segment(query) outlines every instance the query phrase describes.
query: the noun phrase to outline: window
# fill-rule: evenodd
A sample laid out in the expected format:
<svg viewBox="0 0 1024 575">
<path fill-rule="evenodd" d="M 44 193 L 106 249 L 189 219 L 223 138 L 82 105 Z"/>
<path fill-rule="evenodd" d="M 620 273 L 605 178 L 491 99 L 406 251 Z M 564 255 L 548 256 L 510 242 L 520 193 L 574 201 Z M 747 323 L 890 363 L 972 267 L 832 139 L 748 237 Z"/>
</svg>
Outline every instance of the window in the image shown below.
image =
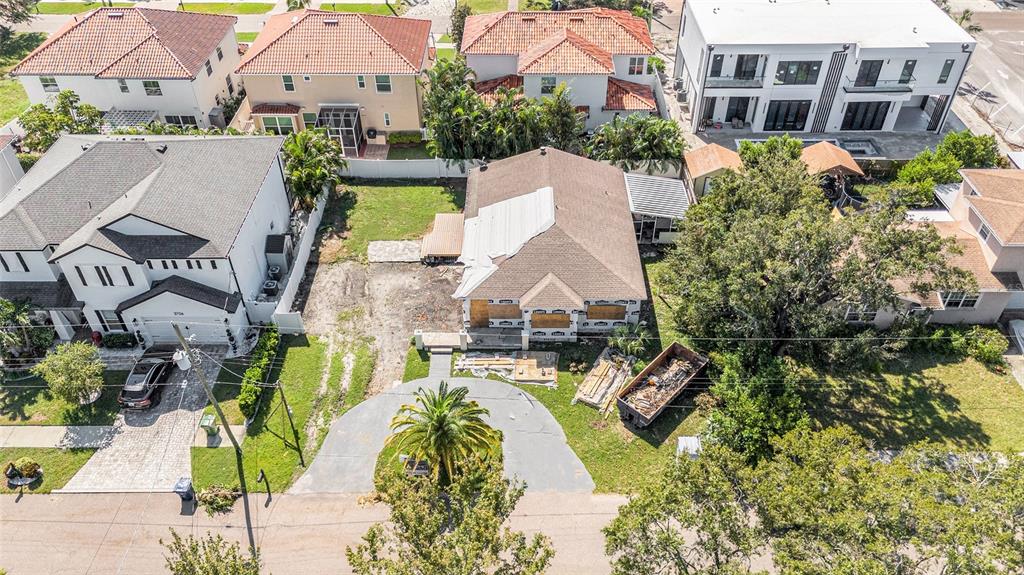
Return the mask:
<svg viewBox="0 0 1024 575">
<path fill-rule="evenodd" d="M 317 113 L 304 113 L 302 114 L 304 126 L 307 129 L 315 128 L 317 120 Z"/>
<path fill-rule="evenodd" d="M 311 76 L 307 75 L 304 75 L 303 77 L 303 81 L 306 83 L 310 83 L 311 81 Z"/>
<path fill-rule="evenodd" d="M 198 127 L 197 121 L 195 116 L 181 115 L 182 116 L 173 115 L 165 116 L 165 123 L 181 127 Z"/>
<path fill-rule="evenodd" d="M 118 79 L 117 81 L 121 93 L 128 93 L 130 92 L 129 87 L 125 79 Z"/>
<path fill-rule="evenodd" d="M 629 62 L 627 74 L 630 75 L 643 75 L 645 67 L 644 57 L 630 57 Z"/>
<path fill-rule="evenodd" d="M 265 130 L 271 133 L 279 135 L 286 135 L 294 132 L 294 126 L 292 118 L 287 116 L 264 116 L 262 120 Z"/>
<path fill-rule="evenodd" d="M 216 260 L 210 260 L 210 263 L 211 269 L 217 270 L 217 264 Z"/>
<path fill-rule="evenodd" d="M 23 271 L 28 272 L 30 271 L 25 260 L 20 252 L 16 252 L 16 257 L 20 264 L 23 269 Z"/>
<path fill-rule="evenodd" d="M 134 282 L 129 270 L 126 266 L 122 266 L 122 270 L 127 282 L 128 287 L 129 286 L 134 286 Z"/>
<path fill-rule="evenodd" d="M 807 100 L 794 101 L 774 100 L 769 103 L 763 130 L 768 131 L 800 131 L 804 130 L 810 107 L 811 101 Z"/>
<path fill-rule="evenodd" d="M 176 260 L 172 260 L 171 263 L 172 267 L 176 270 L 178 269 L 178 265 Z"/>
<path fill-rule="evenodd" d="M 0 265 L 4 270 L 6 272 L 10 272 L 10 270 L 9 266 L 6 261 L 3 257 L 1 253 L 0 255 Z"/>
<path fill-rule="evenodd" d="M 206 60 L 205 64 L 205 68 L 208 76 L 211 76 L 213 72 L 212 66 L 210 60 Z"/>
<path fill-rule="evenodd" d="M 821 65 L 821 61 L 780 61 L 777 68 L 775 81 L 775 85 L 813 85 L 817 83 Z"/>
<path fill-rule="evenodd" d="M 203 269 L 202 266 L 201 260 L 197 260 L 195 263 L 197 269 L 201 270 Z"/>
<path fill-rule="evenodd" d="M 85 287 L 88 287 L 88 284 L 86 280 L 83 272 L 79 266 L 75 266 L 75 270 L 77 274 L 81 284 Z"/>
<path fill-rule="evenodd" d="M 146 264 L 149 269 L 153 269 L 153 264 L 151 260 L 147 260 Z"/>
<path fill-rule="evenodd" d="M 556 84 L 556 77 L 547 76 L 545 77 L 541 77 L 541 94 L 551 94 L 554 92 Z"/>
<path fill-rule="evenodd" d="M 906 60 L 903 67 L 899 81 L 900 84 L 908 84 L 912 81 L 913 77 L 913 73 L 916 66 L 916 60 Z"/>
<path fill-rule="evenodd" d="M 991 234 L 991 230 L 985 223 L 981 223 L 978 231 L 979 237 L 983 240 L 987 240 Z"/>
<path fill-rule="evenodd" d="M 872 310 L 868 310 L 866 306 L 847 306 L 845 315 L 845 319 L 847 322 L 860 323 L 869 323 L 874 321 L 877 315 L 877 311 Z"/>
<path fill-rule="evenodd" d="M 147 96 L 162 96 L 162 91 L 159 82 L 150 80 L 144 80 L 143 85 L 145 92 Z"/>
<path fill-rule="evenodd" d="M 890 106 L 890 102 L 884 101 L 882 102 L 852 102 L 848 104 L 841 127 L 842 130 L 881 130 L 884 124 Z"/>
<path fill-rule="evenodd" d="M 283 88 L 285 92 L 294 92 L 295 88 L 293 78 L 291 75 L 283 75 L 282 78 Z"/>
<path fill-rule="evenodd" d="M 97 310 L 96 314 L 101 324 L 105 331 L 127 331 L 126 327 L 118 313 L 113 310 Z"/>
<path fill-rule="evenodd" d="M 712 62 L 710 70 L 710 77 L 720 77 L 724 61 L 724 55 L 720 54 L 712 56 Z"/>
<path fill-rule="evenodd" d="M 943 307 L 947 309 L 970 308 L 974 308 L 980 298 L 980 294 L 971 294 L 963 292 L 941 292 L 940 295 Z"/>
<path fill-rule="evenodd" d="M 392 91 L 391 80 L 389 75 L 376 75 L 375 77 L 376 91 L 379 93 L 391 93 Z"/>
<path fill-rule="evenodd" d="M 225 78 L 226 82 L 227 90 L 229 94 L 230 95 L 234 95 L 234 87 L 232 79 L 230 74 L 228 74 Z"/>
<path fill-rule="evenodd" d="M 216 52 L 218 60 L 219 61 L 223 59 L 223 52 L 220 46 L 216 47 Z"/>
<path fill-rule="evenodd" d="M 390 114 L 386 112 L 385 112 L 383 116 L 384 118 L 384 126 L 386 127 L 390 127 L 391 125 L 391 121 Z"/>
<path fill-rule="evenodd" d="M 161 262 L 162 264 L 162 268 L 165 270 L 169 269 L 169 266 L 166 260 L 162 260 Z"/>
<path fill-rule="evenodd" d="M 759 55 L 742 54 L 737 56 L 734 74 L 734 79 L 751 80 L 756 77 L 757 67 L 759 60 Z"/>
<path fill-rule="evenodd" d="M 94 269 L 101 284 L 101 285 L 109 287 L 114 285 L 113 280 L 108 270 L 105 266 L 94 266 Z"/>
<path fill-rule="evenodd" d="M 45 92 L 59 92 L 59 87 L 54 77 L 40 77 L 40 82 Z"/>
<path fill-rule="evenodd" d="M 947 59 L 944 64 L 941 71 L 938 81 L 939 84 L 947 83 L 953 67 L 955 63 L 955 59 Z"/>
<path fill-rule="evenodd" d="M 882 60 L 866 60 L 861 63 L 855 82 L 855 86 L 862 87 L 872 87 L 876 85 L 883 62 Z"/>
<path fill-rule="evenodd" d="M 365 77 L 361 75 L 360 75 L 356 77 L 357 85 L 358 89 L 365 89 L 366 86 L 365 81 Z"/>
<path fill-rule="evenodd" d="M 186 260 L 186 266 L 189 270 L 193 269 L 193 264 L 191 260 Z"/>
</svg>

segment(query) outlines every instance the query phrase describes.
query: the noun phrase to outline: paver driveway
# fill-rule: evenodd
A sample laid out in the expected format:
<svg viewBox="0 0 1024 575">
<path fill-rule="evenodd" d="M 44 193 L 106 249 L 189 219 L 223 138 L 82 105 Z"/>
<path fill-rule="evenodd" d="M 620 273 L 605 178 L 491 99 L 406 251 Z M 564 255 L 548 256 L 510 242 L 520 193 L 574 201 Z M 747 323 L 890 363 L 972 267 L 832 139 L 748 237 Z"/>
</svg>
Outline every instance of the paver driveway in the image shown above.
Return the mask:
<svg viewBox="0 0 1024 575">
<path fill-rule="evenodd" d="M 503 432 L 504 474 L 524 480 L 529 491 L 564 492 L 590 492 L 595 487 L 592 479 L 580 460 L 567 444 L 563 430 L 544 406 L 519 388 L 497 381 L 469 378 L 452 378 L 449 385 L 469 387 L 469 396 L 491 412 L 487 422 Z M 373 474 L 377 458 L 389 433 L 389 422 L 400 406 L 414 401 L 413 393 L 422 386 L 436 389 L 441 378 L 428 378 L 407 383 L 387 390 L 365 401 L 334 422 L 327 437 L 316 458 L 305 473 L 291 489 L 289 493 L 365 493 L 373 490 Z"/>
<path fill-rule="evenodd" d="M 220 368 L 217 363 L 223 359 L 225 348 L 204 347 L 203 351 L 218 361 L 203 357 L 203 362 L 186 373 L 175 368 L 158 406 L 147 411 L 122 411 L 117 417 L 110 442 L 98 450 L 60 492 L 170 492 L 179 477 L 191 476 L 191 448 L 196 430 L 207 400 L 195 370 L 203 369 L 210 383 L 215 381 Z"/>
</svg>

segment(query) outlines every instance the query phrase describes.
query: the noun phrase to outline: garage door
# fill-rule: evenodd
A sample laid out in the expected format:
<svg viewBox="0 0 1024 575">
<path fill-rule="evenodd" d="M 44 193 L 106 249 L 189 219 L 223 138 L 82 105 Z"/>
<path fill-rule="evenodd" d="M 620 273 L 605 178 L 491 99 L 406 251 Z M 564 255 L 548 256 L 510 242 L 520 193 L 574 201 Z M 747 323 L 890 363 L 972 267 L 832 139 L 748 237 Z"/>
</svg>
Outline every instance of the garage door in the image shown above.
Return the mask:
<svg viewBox="0 0 1024 575">
<path fill-rule="evenodd" d="M 142 321 L 151 337 L 154 343 L 177 343 L 177 338 L 171 325 L 171 321 L 177 324 L 185 337 L 194 335 L 196 343 L 224 343 L 227 339 L 223 321 L 216 317 L 207 317 L 191 318 L 187 321 L 180 317 L 143 317 Z"/>
</svg>

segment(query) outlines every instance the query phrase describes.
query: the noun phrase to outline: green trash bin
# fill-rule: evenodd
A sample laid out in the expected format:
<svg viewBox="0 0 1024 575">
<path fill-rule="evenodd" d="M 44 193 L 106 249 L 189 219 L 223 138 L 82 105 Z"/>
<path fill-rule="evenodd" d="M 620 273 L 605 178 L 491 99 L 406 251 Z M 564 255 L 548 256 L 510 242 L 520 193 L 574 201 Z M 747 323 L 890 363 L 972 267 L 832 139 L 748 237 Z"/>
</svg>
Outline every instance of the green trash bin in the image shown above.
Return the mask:
<svg viewBox="0 0 1024 575">
<path fill-rule="evenodd" d="M 204 429 L 208 436 L 216 436 L 219 432 L 219 425 L 215 421 L 214 415 L 210 414 L 206 414 L 201 418 L 200 427 Z"/>
</svg>

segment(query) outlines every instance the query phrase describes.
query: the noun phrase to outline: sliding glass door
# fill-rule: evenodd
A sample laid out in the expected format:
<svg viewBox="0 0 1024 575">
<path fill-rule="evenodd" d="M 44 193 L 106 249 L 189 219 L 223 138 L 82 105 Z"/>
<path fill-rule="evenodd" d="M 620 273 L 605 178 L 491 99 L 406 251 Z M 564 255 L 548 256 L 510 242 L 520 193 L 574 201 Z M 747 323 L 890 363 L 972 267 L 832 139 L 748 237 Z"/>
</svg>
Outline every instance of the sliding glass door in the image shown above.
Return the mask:
<svg viewBox="0 0 1024 575">
<path fill-rule="evenodd" d="M 764 126 L 764 131 L 804 131 L 811 104 L 811 100 L 800 100 L 782 101 L 776 100 L 769 103 Z"/>
<path fill-rule="evenodd" d="M 881 130 L 883 126 L 890 106 L 890 102 L 850 102 L 847 107 L 841 128 L 843 130 L 860 131 Z"/>
</svg>

